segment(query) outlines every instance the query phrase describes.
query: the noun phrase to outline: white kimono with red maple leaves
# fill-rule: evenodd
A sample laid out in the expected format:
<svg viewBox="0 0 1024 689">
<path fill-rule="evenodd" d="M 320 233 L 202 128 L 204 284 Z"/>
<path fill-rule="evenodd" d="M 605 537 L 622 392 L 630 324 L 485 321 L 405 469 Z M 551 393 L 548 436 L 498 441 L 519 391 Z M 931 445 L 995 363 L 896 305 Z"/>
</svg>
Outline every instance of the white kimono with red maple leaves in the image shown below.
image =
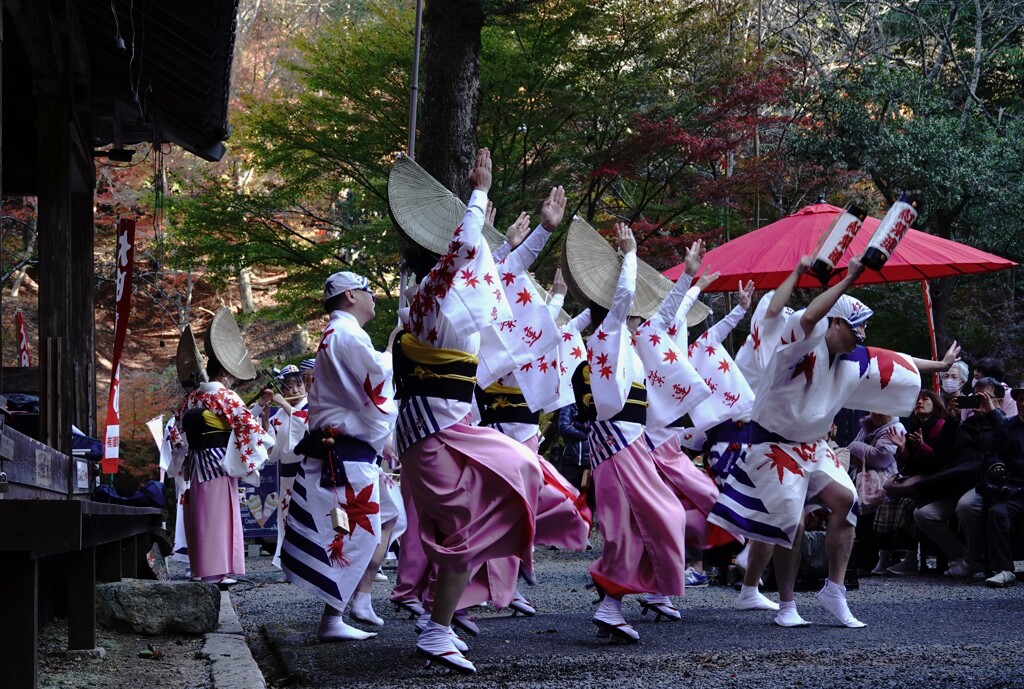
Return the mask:
<svg viewBox="0 0 1024 689">
<path fill-rule="evenodd" d="M 332 470 L 329 462 L 307 455 L 299 465 L 289 505 L 280 565 L 290 581 L 338 611 L 344 610 L 380 541 L 381 524 L 400 517 L 401 500 L 382 497 L 385 492 L 397 490 L 390 478 L 383 474 L 375 461 L 343 461 L 345 481 L 332 476 L 333 486 L 322 485 L 323 474 Z M 314 379 L 308 398 L 308 416 L 310 429 L 333 429 L 337 436 L 346 436 L 366 443 L 379 455 L 395 423 L 398 408 L 394 399 L 391 353 L 376 352 L 367 334 L 352 314 L 339 310 L 332 312 L 319 347 L 314 367 Z M 350 532 L 346 537 L 333 532 L 329 511 L 340 505 L 349 517 Z M 397 538 L 403 529 L 400 518 L 391 538 Z"/>
<path fill-rule="evenodd" d="M 644 382 L 644 367 L 631 344 L 625 322 L 634 300 L 637 263 L 635 251 L 624 256 L 615 294 L 608 314 L 587 342 L 591 391 L 597 419 L 590 424 L 589 437 L 597 513 L 605 541 L 602 556 L 589 567 L 593 579 L 609 595 L 618 599 L 625 595 L 642 592 L 669 595 L 682 595 L 685 584 L 685 509 L 659 475 L 651 454 L 651 448 L 642 423 L 612 419 L 624 409 L 631 386 Z"/>
<path fill-rule="evenodd" d="M 440 568 L 478 573 L 493 561 L 507 563 L 518 557 L 527 568 L 531 568 L 537 494 L 542 483 L 541 472 L 528 449 L 493 429 L 471 425 L 471 402 L 423 395 L 402 398 L 397 428 L 397 448 L 402 458 L 403 482 L 409 483 L 420 526 L 420 535 L 427 558 Z M 461 225 L 456 228 L 446 253 L 420 283 L 408 309 L 407 328 L 422 345 L 476 356 L 480 351 L 482 337 L 493 338 L 514 358 L 523 350 L 524 324 L 502 330 L 499 325 L 515 319 L 498 281 L 499 273 L 482 233 L 487 193 L 474 189 Z M 463 607 L 490 599 L 497 607 L 507 606 L 514 594 L 517 566 L 487 573 L 484 587 L 469 586 L 458 604 Z"/>
<path fill-rule="evenodd" d="M 853 507 L 846 519 L 856 525 L 857 506 L 855 488 L 825 439 L 837 412 L 843 407 L 872 409 L 884 414 L 905 415 L 912 409 L 920 389 L 920 375 L 910 356 L 874 347 L 857 346 L 852 353 L 831 357 L 825 339 L 830 319 L 822 318 L 806 337 L 799 321 L 804 311 L 797 311 L 785 319 L 779 346 L 769 359 L 755 394 L 752 421 L 763 429 L 762 441 L 740 447 L 741 456 L 731 470 L 709 520 L 734 533 L 771 543 L 790 547 L 808 502 L 830 483 L 838 484 L 853 496 Z"/>
<path fill-rule="evenodd" d="M 254 485 L 259 485 L 259 471 L 266 461 L 274 440 L 262 427 L 238 395 L 218 382 L 202 382 L 197 390 L 188 395 L 169 433 L 174 457 L 170 470 L 190 483 L 183 505 L 183 519 L 192 576 L 217 577 L 229 574 L 245 574 L 243 536 L 238 493 L 238 477 Z M 224 430 L 231 429 L 225 447 L 190 448 L 182 421 L 186 412 L 193 410 L 210 412 Z"/>
</svg>

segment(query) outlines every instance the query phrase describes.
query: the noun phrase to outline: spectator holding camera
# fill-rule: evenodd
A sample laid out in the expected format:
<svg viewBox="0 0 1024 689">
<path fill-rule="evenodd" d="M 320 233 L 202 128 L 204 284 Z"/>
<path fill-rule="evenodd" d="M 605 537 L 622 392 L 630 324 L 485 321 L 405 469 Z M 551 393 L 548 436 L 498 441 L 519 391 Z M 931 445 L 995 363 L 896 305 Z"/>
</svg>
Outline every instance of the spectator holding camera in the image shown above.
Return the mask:
<svg viewBox="0 0 1024 689">
<path fill-rule="evenodd" d="M 969 561 L 982 565 L 994 574 L 984 582 L 991 587 L 1005 587 L 1015 585 L 1014 564 L 1011 545 L 1012 526 L 1024 516 L 1024 425 L 1024 419 L 1018 414 L 1006 420 L 1000 430 L 997 443 L 997 453 L 985 458 L 977 487 L 966 494 L 958 503 L 957 514 L 962 531 L 967 541 Z M 1013 389 L 1011 398 L 1019 406 L 1024 400 L 1024 389 Z"/>
<path fill-rule="evenodd" d="M 949 405 L 943 435 L 948 438 L 952 434 L 952 455 L 950 464 L 941 470 L 923 477 L 913 485 L 913 494 L 921 504 L 914 512 L 915 521 L 920 531 L 948 556 L 950 564 L 946 574 L 955 577 L 969 577 L 980 570 L 978 563 L 968 561 L 967 547 L 960 534 L 948 525 L 949 519 L 957 510 L 958 503 L 977 485 L 984 462 L 996 453 L 999 432 L 1004 419 L 996 391 L 1003 385 L 993 378 L 982 378 L 976 381 L 972 395 L 953 399 Z M 960 405 L 976 407 L 974 414 L 965 420 L 960 419 Z"/>
<path fill-rule="evenodd" d="M 992 357 L 985 357 L 978 361 L 974 368 L 973 375 L 973 381 L 976 385 L 982 378 L 989 378 L 999 381 L 1003 381 L 1005 377 L 1005 367 L 1000 359 Z M 1008 420 L 1018 414 L 1016 403 L 1010 394 L 1010 388 L 1004 383 L 1000 382 L 996 392 L 997 406 Z M 964 418 L 972 414 L 974 410 L 965 410 Z"/>
</svg>

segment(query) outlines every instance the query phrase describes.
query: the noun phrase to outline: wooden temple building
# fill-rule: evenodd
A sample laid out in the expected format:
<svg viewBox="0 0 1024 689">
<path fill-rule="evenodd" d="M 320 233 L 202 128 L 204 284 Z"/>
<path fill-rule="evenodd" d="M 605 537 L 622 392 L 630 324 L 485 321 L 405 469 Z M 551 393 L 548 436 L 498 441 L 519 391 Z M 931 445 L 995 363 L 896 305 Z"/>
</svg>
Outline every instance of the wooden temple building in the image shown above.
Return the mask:
<svg viewBox="0 0 1024 689">
<path fill-rule="evenodd" d="M 159 511 L 88 502 L 92 482 L 81 480 L 85 469 L 70 453 L 72 423 L 91 437 L 103 437 L 97 425 L 94 283 L 94 192 L 97 160 L 133 144 L 176 145 L 208 161 L 222 158 L 229 133 L 227 112 L 239 0 L 0 0 L 0 82 L 3 86 L 0 113 L 0 193 L 38 198 L 39 367 L 2 370 L 0 393 L 28 392 L 40 397 L 39 429 L 34 438 L 5 425 L 0 436 L 0 457 L 9 489 L 0 495 L 0 595 L 4 599 L 0 638 L 0 685 L 12 689 L 36 686 L 39 619 L 58 609 L 68 615 L 70 649 L 92 649 L 95 645 L 95 583 L 134 575 L 152 529 L 160 525 Z"/>
</svg>

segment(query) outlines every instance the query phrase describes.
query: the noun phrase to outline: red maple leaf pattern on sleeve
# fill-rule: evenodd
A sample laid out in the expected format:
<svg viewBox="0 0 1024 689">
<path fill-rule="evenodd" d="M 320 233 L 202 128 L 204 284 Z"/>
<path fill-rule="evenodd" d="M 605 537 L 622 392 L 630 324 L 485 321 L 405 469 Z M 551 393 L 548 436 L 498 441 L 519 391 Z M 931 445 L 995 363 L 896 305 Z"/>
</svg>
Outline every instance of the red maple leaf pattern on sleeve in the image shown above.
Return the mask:
<svg viewBox="0 0 1024 689">
<path fill-rule="evenodd" d="M 379 412 L 384 413 L 388 413 L 380 406 L 388 401 L 387 396 L 381 395 L 385 383 L 383 380 L 376 386 L 372 385 L 369 374 L 367 374 L 363 384 L 363 389 L 370 401 Z"/>
<path fill-rule="evenodd" d="M 761 346 L 761 341 L 759 331 L 759 324 L 755 324 L 750 334 L 751 339 L 754 351 L 756 350 Z"/>
<path fill-rule="evenodd" d="M 880 387 L 884 390 L 889 384 L 895 369 L 895 364 L 916 375 L 917 373 L 916 367 L 902 355 L 893 351 L 879 348 L 867 347 L 869 357 L 876 360 L 879 369 L 880 377 Z"/>
</svg>

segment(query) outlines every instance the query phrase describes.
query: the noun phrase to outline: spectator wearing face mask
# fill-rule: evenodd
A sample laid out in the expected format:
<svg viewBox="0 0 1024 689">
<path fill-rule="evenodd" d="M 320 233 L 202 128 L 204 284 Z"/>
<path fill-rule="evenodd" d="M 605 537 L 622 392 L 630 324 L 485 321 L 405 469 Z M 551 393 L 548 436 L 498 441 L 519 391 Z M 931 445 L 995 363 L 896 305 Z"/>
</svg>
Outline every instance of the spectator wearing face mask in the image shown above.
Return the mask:
<svg viewBox="0 0 1024 689">
<path fill-rule="evenodd" d="M 967 364 L 962 361 L 956 361 L 948 371 L 939 373 L 941 389 L 941 399 L 944 406 L 948 407 L 950 401 L 955 397 L 960 394 L 965 385 L 968 381 L 970 373 Z"/>
</svg>

